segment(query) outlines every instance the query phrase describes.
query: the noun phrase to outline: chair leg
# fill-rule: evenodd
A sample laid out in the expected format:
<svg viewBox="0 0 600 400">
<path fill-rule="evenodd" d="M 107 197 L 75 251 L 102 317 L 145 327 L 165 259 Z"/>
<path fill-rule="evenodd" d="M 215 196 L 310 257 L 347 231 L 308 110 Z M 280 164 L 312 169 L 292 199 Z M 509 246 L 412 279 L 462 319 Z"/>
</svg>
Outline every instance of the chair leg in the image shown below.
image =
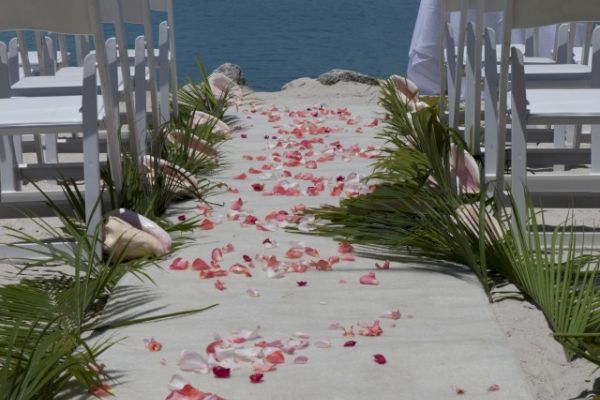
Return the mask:
<svg viewBox="0 0 600 400">
<path fill-rule="evenodd" d="M 554 127 L 554 148 L 559 149 L 564 148 L 565 146 L 566 135 L 568 127 L 566 126 L 558 125 Z M 555 164 L 553 168 L 554 172 L 565 171 L 565 165 L 559 164 Z"/>
<path fill-rule="evenodd" d="M 45 158 L 47 163 L 58 163 L 58 153 L 57 144 L 58 134 L 44 134 L 45 150 Z"/>
<path fill-rule="evenodd" d="M 600 126 L 595 125 L 591 127 L 591 174 L 600 174 Z"/>
<path fill-rule="evenodd" d="M 42 136 L 39 134 L 35 134 L 34 137 L 34 143 L 36 154 L 37 161 L 40 165 L 45 163 L 45 161 Z"/>
<path fill-rule="evenodd" d="M 0 137 L 0 187 L 2 192 L 10 192 L 19 191 L 21 188 L 21 183 L 18 174 L 16 159 L 14 151 L 13 142 L 10 136 L 4 135 Z"/>
<path fill-rule="evenodd" d="M 517 231 L 518 226 L 525 227 L 526 215 L 526 199 L 525 194 L 527 179 L 527 170 L 526 172 L 527 161 L 526 122 L 523 117 L 513 114 L 512 134 L 511 143 L 511 165 L 512 169 L 511 184 L 512 195 L 514 200 L 516 214 L 513 214 L 512 219 L 513 230 Z M 517 121 L 518 117 L 522 117 Z"/>
<path fill-rule="evenodd" d="M 12 137 L 14 150 L 15 150 L 15 161 L 18 165 L 19 164 L 23 163 L 23 151 L 22 138 L 20 135 L 16 135 Z"/>
</svg>

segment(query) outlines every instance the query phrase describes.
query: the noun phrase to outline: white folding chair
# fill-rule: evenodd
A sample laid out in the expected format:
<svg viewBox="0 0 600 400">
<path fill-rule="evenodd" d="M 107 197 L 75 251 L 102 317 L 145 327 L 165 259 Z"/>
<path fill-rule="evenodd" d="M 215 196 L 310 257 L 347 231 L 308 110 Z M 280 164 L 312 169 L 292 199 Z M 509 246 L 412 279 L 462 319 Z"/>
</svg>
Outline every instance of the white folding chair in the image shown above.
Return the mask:
<svg viewBox="0 0 600 400">
<path fill-rule="evenodd" d="M 35 134 L 42 132 L 84 132 L 83 140 L 85 191 L 85 211 L 90 235 L 97 229 L 101 220 L 101 210 L 96 206 L 100 196 L 98 136 L 98 125 L 102 122 L 107 130 L 111 170 L 118 189 L 121 185 L 121 167 L 120 152 L 116 127 L 115 103 L 112 95 L 114 86 L 109 76 L 107 52 L 102 44 L 97 46 L 95 54 L 88 55 L 84 61 L 83 90 L 80 96 L 48 97 L 14 97 L 0 99 L 0 158 L 2 162 L 1 181 L 0 216 L 16 218 L 15 208 L 48 213 L 48 208 L 41 194 L 20 192 L 16 168 L 5 168 L 15 164 L 11 135 Z M 30 0 L 26 2 L 12 1 L 3 3 L 3 11 L 0 15 L 0 29 L 19 29 L 93 35 L 96 43 L 103 43 L 102 30 L 98 13 L 98 0 Z M 5 94 L 9 83 L 7 51 L 6 45 L 2 43 L 0 47 L 0 71 L 5 78 L 0 80 Z M 21 256 L 26 254 L 7 248 L 1 252 L 0 257 L 10 257 Z M 57 201 L 65 201 L 62 192 L 45 192 L 49 197 Z M 96 64 L 100 75 L 102 98 L 97 96 Z M 29 257 L 36 253 L 26 252 Z M 116 46 L 113 40 L 111 46 Z"/>
<path fill-rule="evenodd" d="M 526 189 L 535 196 L 545 194 L 547 198 L 554 198 L 559 203 L 568 198 L 571 205 L 574 200 L 595 197 L 600 186 L 596 173 L 600 171 L 600 163 L 596 127 L 592 132 L 591 156 L 592 174 L 585 176 L 577 175 L 541 176 L 528 178 L 526 174 L 527 160 L 526 140 L 525 140 L 527 125 L 555 125 L 600 124 L 600 89 L 540 89 L 526 90 L 525 81 L 525 70 L 520 52 L 513 48 L 512 55 L 511 115 L 512 119 L 512 168 L 511 187 L 520 218 L 524 217 Z M 600 5 L 599 1 L 581 0 L 571 0 L 567 2 L 560 0 L 507 0 L 505 12 L 503 45 L 499 84 L 498 125 L 496 176 L 496 184 L 499 189 L 504 188 L 504 151 L 506 142 L 508 81 L 509 73 L 509 54 L 510 44 L 505 35 L 515 28 L 524 28 L 569 22 L 596 20 L 600 18 Z M 523 222 L 513 218 L 515 224 Z M 596 34 L 594 40 L 599 40 Z"/>
</svg>

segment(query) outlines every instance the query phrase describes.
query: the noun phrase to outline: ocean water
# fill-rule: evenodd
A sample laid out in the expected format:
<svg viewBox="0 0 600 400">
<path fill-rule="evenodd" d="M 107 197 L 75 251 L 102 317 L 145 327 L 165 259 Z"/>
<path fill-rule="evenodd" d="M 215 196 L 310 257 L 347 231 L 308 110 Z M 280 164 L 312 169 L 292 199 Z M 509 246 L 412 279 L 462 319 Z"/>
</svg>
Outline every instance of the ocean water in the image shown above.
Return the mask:
<svg viewBox="0 0 600 400">
<path fill-rule="evenodd" d="M 351 69 L 379 78 L 394 73 L 405 74 L 409 47 L 420 0 L 174 0 L 175 15 L 178 76 L 182 84 L 188 76 L 197 80 L 199 76 L 195 58 L 200 57 L 209 72 L 223 63 L 231 62 L 239 65 L 245 73 L 248 86 L 257 91 L 276 91 L 289 81 L 306 76 L 315 77 L 333 68 Z M 132 48 L 136 36 L 144 34 L 140 26 L 127 26 L 128 45 Z M 14 32 L 0 33 L 0 40 L 5 41 L 14 36 Z M 153 18 L 156 24 L 166 18 L 164 14 L 154 13 Z M 35 49 L 32 34 L 27 34 L 28 48 Z M 68 42 L 74 63 L 73 40 L 69 37 Z M 113 36 L 112 27 L 106 27 L 105 34 Z"/>
<path fill-rule="evenodd" d="M 279 90 L 283 84 L 297 78 L 305 76 L 315 77 L 333 68 L 342 68 L 354 70 L 378 77 L 383 77 L 393 73 L 405 74 L 410 42 L 420 0 L 174 0 L 175 10 L 178 71 L 180 78 L 187 76 L 198 77 L 194 58 L 199 54 L 209 71 L 225 62 L 230 62 L 240 65 L 246 75 L 248 85 L 255 90 L 266 91 Z"/>
</svg>

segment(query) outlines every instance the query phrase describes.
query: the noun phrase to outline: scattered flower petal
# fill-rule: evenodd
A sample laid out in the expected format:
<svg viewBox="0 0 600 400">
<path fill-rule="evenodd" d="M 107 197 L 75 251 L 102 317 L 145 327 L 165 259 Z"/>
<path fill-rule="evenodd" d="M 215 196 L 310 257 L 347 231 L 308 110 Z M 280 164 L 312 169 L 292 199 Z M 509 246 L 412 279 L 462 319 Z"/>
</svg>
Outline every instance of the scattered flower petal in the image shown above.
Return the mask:
<svg viewBox="0 0 600 400">
<path fill-rule="evenodd" d="M 387 362 L 386 358 L 381 354 L 374 354 L 373 357 L 374 361 L 379 364 L 386 364 Z"/>
<path fill-rule="evenodd" d="M 149 339 L 145 339 L 144 341 L 145 343 L 145 347 L 151 352 L 157 352 L 161 350 L 162 348 L 162 344 L 153 338 Z"/>
<path fill-rule="evenodd" d="M 379 284 L 378 280 L 377 280 L 374 272 L 368 272 L 368 273 L 360 277 L 359 282 L 364 285 L 377 285 Z"/>
<path fill-rule="evenodd" d="M 170 264 L 169 268 L 172 270 L 184 270 L 188 268 L 189 264 L 189 262 L 180 257 L 178 257 Z"/>
<path fill-rule="evenodd" d="M 249 378 L 251 383 L 256 384 L 261 383 L 263 382 L 264 374 L 262 373 L 255 373 L 251 375 L 250 376 Z"/>
<path fill-rule="evenodd" d="M 220 366 L 216 366 L 212 368 L 213 375 L 217 378 L 221 378 L 221 379 L 225 378 L 229 378 L 231 374 L 231 369 Z"/>
</svg>

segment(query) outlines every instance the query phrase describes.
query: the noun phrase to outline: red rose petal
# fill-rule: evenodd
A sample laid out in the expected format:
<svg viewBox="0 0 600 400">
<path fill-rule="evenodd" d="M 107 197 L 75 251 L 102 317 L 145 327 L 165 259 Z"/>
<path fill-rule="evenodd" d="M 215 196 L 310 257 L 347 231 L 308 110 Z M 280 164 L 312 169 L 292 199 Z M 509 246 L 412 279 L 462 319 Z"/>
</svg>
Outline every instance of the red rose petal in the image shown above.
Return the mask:
<svg viewBox="0 0 600 400">
<path fill-rule="evenodd" d="M 345 342 L 343 346 L 344 347 L 355 347 L 357 343 L 357 342 L 353 340 L 348 340 L 350 341 Z"/>
<path fill-rule="evenodd" d="M 296 282 L 298 287 L 305 287 L 307 286 L 307 282 L 305 281 L 298 281 Z"/>
<path fill-rule="evenodd" d="M 250 378 L 251 383 L 256 384 L 261 383 L 263 382 L 264 374 L 260 373 L 257 373 L 250 375 L 249 380 Z"/>
<path fill-rule="evenodd" d="M 231 374 L 231 369 L 220 366 L 214 366 L 212 370 L 213 373 L 216 378 L 229 378 Z"/>
<path fill-rule="evenodd" d="M 386 364 L 387 362 L 386 358 L 381 354 L 374 354 L 373 357 L 374 361 L 379 364 Z"/>
</svg>

